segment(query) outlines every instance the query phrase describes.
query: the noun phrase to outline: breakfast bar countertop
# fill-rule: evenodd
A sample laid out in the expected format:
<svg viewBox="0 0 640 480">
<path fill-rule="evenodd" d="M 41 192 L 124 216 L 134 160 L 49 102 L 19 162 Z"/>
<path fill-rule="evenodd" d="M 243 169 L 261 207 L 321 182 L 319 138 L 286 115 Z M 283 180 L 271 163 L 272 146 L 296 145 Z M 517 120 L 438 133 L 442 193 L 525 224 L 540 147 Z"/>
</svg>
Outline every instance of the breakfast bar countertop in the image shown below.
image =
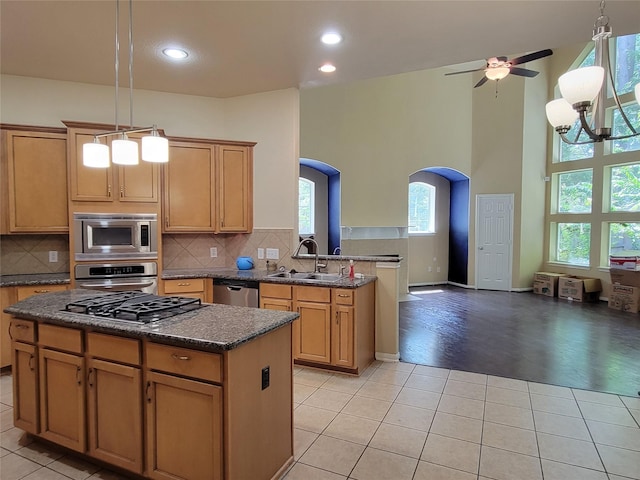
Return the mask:
<svg viewBox="0 0 640 480">
<path fill-rule="evenodd" d="M 80 328 L 136 338 L 142 338 L 183 347 L 200 349 L 216 352 L 228 351 L 293 321 L 298 317 L 299 313 L 215 304 L 203 304 L 202 308 L 171 317 L 145 324 L 123 320 L 110 319 L 66 311 L 66 304 L 84 299 L 107 294 L 98 291 L 72 290 L 35 295 L 7 307 L 4 311 L 21 319 L 33 320 L 63 326 Z"/>
</svg>

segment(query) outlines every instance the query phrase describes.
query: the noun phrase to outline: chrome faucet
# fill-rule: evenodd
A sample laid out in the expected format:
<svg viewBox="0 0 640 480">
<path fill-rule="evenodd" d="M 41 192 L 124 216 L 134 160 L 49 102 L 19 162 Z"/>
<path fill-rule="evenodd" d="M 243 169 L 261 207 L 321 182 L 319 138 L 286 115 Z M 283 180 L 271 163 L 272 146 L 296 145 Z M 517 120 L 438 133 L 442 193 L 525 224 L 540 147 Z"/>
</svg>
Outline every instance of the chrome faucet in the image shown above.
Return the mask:
<svg viewBox="0 0 640 480">
<path fill-rule="evenodd" d="M 315 250 L 314 273 L 320 273 L 320 268 L 325 268 L 326 264 L 319 263 L 318 254 L 319 248 L 317 242 L 312 238 L 308 237 L 301 240 L 295 251 L 293 255 L 294 257 L 299 255 L 300 250 L 305 243 L 310 242 L 315 246 Z"/>
</svg>

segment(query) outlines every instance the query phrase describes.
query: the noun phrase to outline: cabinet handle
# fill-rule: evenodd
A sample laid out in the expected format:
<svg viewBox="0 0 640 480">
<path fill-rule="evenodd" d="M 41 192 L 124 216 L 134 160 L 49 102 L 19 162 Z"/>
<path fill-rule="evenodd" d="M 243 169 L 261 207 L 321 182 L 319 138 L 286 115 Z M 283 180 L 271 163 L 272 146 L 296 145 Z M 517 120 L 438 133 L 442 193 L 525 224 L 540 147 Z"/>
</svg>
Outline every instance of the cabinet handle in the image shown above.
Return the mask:
<svg viewBox="0 0 640 480">
<path fill-rule="evenodd" d="M 110 184 L 108 186 L 108 197 L 111 197 L 112 195 L 112 188 Z"/>
<path fill-rule="evenodd" d="M 186 283 L 178 283 L 178 286 L 188 286 L 192 285 L 188 282 L 184 282 Z"/>
<path fill-rule="evenodd" d="M 33 292 L 37 294 L 44 293 L 48 293 L 51 291 L 47 289 L 38 289 L 40 290 L 36 290 Z"/>
<path fill-rule="evenodd" d="M 151 403 L 152 400 L 150 394 L 149 395 L 150 391 L 151 383 L 150 381 L 147 381 L 146 390 L 145 395 L 147 398 L 148 403 Z"/>
<path fill-rule="evenodd" d="M 9 325 L 8 333 L 9 333 L 10 340 L 13 341 L 12 331 L 13 323 L 14 322 L 10 322 Z"/>
<path fill-rule="evenodd" d="M 165 218 L 165 227 L 168 228 L 169 226 L 169 218 L 167 215 Z"/>
<path fill-rule="evenodd" d="M 82 385 L 81 368 L 80 366 L 77 366 L 76 376 L 77 382 L 78 385 Z"/>
<path fill-rule="evenodd" d="M 340 323 L 339 322 L 339 313 L 340 312 L 336 311 L 336 324 Z"/>
<path fill-rule="evenodd" d="M 15 324 L 16 328 L 21 329 L 29 329 L 29 326 L 22 324 Z"/>
<path fill-rule="evenodd" d="M 338 294 L 338 297 L 345 298 L 351 297 L 349 296 L 351 295 L 344 294 Z"/>
<path fill-rule="evenodd" d="M 34 358 L 35 358 L 33 354 L 30 354 L 29 363 L 29 368 L 32 372 L 33 371 L 35 370 L 33 363 Z"/>
<path fill-rule="evenodd" d="M 93 388 L 93 379 L 94 369 L 92 368 L 90 368 L 88 374 L 88 381 L 89 387 Z"/>
<path fill-rule="evenodd" d="M 179 355 L 174 353 L 174 354 L 170 355 L 176 360 L 179 360 L 186 361 L 190 360 L 190 357 L 185 355 Z"/>
<path fill-rule="evenodd" d="M 124 186 L 121 186 L 120 189 L 120 196 L 121 198 L 124 197 Z"/>
</svg>

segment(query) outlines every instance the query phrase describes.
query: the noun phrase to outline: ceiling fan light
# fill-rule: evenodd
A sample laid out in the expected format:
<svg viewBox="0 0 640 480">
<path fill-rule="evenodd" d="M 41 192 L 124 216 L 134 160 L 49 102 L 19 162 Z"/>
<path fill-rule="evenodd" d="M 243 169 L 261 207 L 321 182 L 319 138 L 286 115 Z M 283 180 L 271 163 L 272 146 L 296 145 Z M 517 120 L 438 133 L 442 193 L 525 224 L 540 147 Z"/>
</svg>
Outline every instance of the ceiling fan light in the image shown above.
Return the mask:
<svg viewBox="0 0 640 480">
<path fill-rule="evenodd" d="M 571 127 L 578 118 L 578 113 L 569 103 L 565 98 L 560 98 L 547 103 L 545 108 L 548 121 L 554 128 L 561 127 Z"/>
<path fill-rule="evenodd" d="M 573 70 L 566 73 L 559 77 L 558 82 L 560 91 L 563 97 L 572 105 L 584 102 L 592 102 L 595 98 L 602 87 L 605 73 L 604 68 L 599 66 L 590 66 Z"/>
<path fill-rule="evenodd" d="M 147 135 L 142 138 L 142 160 L 144 161 L 156 163 L 167 163 L 169 159 L 169 152 L 168 139 L 160 136 L 155 128 L 150 135 Z"/>
<path fill-rule="evenodd" d="M 496 67 L 494 68 L 489 68 L 485 71 L 485 75 L 488 79 L 493 80 L 500 80 L 504 78 L 509 74 L 510 70 L 508 67 Z"/>
<path fill-rule="evenodd" d="M 85 143 L 83 146 L 83 165 L 87 167 L 96 168 L 109 168 L 109 150 L 108 146 L 99 142 L 97 138 L 95 138 L 93 143 Z"/>
<path fill-rule="evenodd" d="M 127 139 L 127 136 L 123 134 L 121 139 L 114 140 L 112 143 L 112 163 L 120 165 L 136 165 L 139 163 L 138 158 L 138 144 L 135 142 Z"/>
</svg>

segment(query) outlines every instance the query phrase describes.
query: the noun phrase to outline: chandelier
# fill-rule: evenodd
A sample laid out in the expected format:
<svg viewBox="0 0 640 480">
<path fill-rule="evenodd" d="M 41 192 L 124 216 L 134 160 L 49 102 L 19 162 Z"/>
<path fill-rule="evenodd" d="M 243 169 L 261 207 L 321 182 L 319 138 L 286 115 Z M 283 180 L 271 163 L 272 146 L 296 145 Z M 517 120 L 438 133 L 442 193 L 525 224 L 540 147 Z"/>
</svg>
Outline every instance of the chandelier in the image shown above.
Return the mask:
<svg viewBox="0 0 640 480">
<path fill-rule="evenodd" d="M 142 138 L 142 160 L 149 162 L 162 163 L 168 162 L 168 140 L 159 135 L 156 125 L 143 128 L 133 128 L 133 70 L 132 66 L 133 58 L 132 11 L 132 0 L 129 0 L 129 29 L 128 33 L 129 47 L 129 129 L 119 129 L 118 103 L 119 93 L 119 6 L 120 0 L 116 0 L 115 51 L 115 130 L 107 132 L 95 134 L 92 143 L 83 144 L 83 165 L 88 167 L 101 168 L 108 168 L 110 164 L 109 153 L 109 147 L 105 144 L 100 142 L 100 138 L 111 136 L 118 136 L 111 144 L 112 152 L 112 163 L 122 165 L 135 165 L 139 163 L 137 143 L 128 139 L 127 134 L 147 132 L 151 133 Z"/>
<path fill-rule="evenodd" d="M 575 145 L 601 142 L 605 140 L 620 140 L 640 135 L 640 126 L 633 126 L 625 113 L 615 89 L 612 70 L 609 57 L 609 39 L 612 34 L 608 16 L 604 15 L 605 0 L 600 2 L 600 16 L 595 20 L 592 40 L 595 44 L 595 55 L 594 66 L 579 68 L 568 72 L 559 77 L 558 85 L 563 98 L 554 100 L 546 104 L 546 112 L 548 121 L 560 135 L 564 142 Z M 611 92 L 620 115 L 632 133 L 619 136 L 612 136 L 611 128 L 605 125 L 605 100 L 607 92 L 607 77 L 611 84 Z M 573 140 L 566 135 L 579 117 L 580 126 Z M 635 86 L 635 99 L 640 105 L 640 83 Z M 590 139 L 583 141 L 577 141 L 583 131 Z M 591 121 L 587 118 L 590 112 Z"/>
</svg>

